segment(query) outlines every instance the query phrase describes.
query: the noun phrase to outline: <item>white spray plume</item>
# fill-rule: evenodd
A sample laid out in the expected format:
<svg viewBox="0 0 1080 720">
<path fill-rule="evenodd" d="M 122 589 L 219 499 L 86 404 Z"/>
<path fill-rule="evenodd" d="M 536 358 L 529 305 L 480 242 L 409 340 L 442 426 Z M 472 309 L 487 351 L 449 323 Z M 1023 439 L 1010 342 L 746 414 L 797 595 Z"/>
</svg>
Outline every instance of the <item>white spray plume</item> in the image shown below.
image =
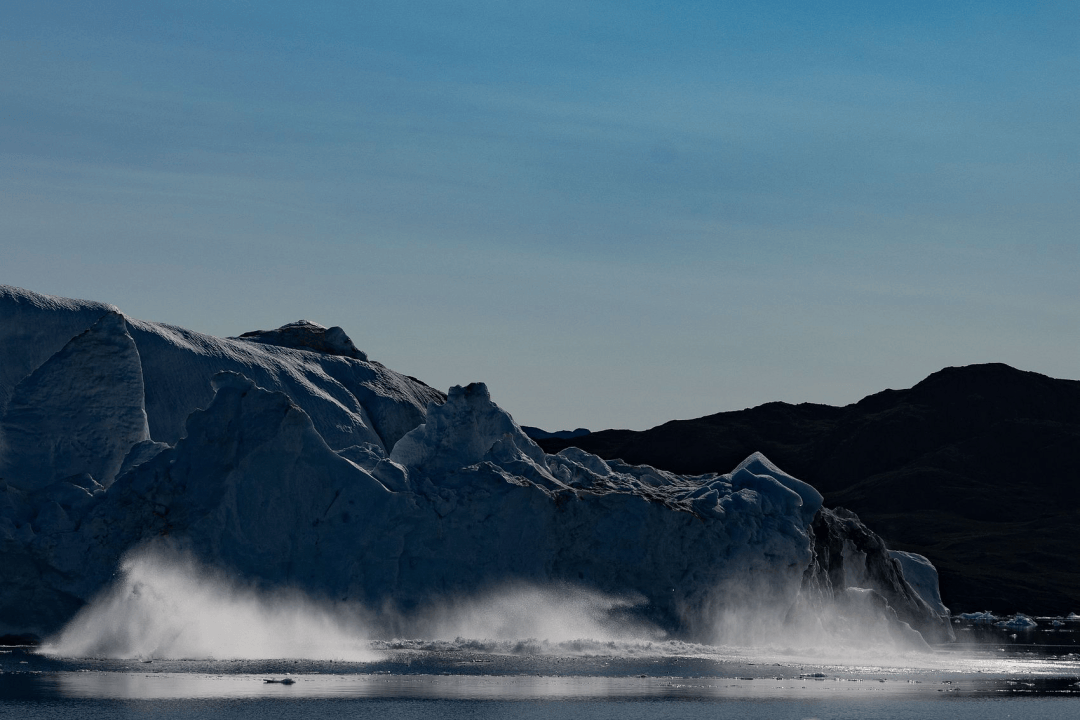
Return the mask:
<svg viewBox="0 0 1080 720">
<path fill-rule="evenodd" d="M 468 638 L 499 641 L 536 640 L 559 643 L 584 639 L 600 642 L 659 639 L 664 633 L 643 622 L 627 619 L 645 598 L 611 596 L 595 591 L 561 585 L 544 587 L 512 582 L 466 597 L 437 599 L 407 614 L 384 608 L 376 614 L 360 604 L 318 601 L 299 591 L 287 589 L 257 589 L 169 547 L 153 544 L 128 553 L 121 561 L 118 578 L 41 647 L 41 653 L 58 656 L 158 659 L 325 659 L 366 662 L 383 656 L 370 647 L 374 639 L 410 638 L 445 639 Z"/>
<path fill-rule="evenodd" d="M 540 586 L 524 583 L 504 583 L 495 588 L 466 597 L 432 602 L 418 612 L 410 613 L 386 630 L 398 637 L 419 637 L 437 640 L 461 638 L 508 641 L 530 639 L 559 643 L 586 639 L 601 642 L 624 640 L 657 640 L 665 635 L 662 631 L 633 616 L 633 611 L 647 603 L 643 596 L 613 596 L 594 590 L 563 584 Z"/>
<path fill-rule="evenodd" d="M 803 591 L 793 604 L 764 593 L 755 605 L 742 598 L 743 602 L 731 602 L 730 592 L 726 602 L 713 604 L 707 612 L 712 625 L 702 638 L 711 644 L 745 648 L 762 657 L 802 658 L 809 661 L 842 664 L 856 663 L 886 666 L 900 664 L 921 664 L 932 650 L 921 634 L 899 618 L 881 595 L 869 589 L 849 588 L 833 596 L 811 598 Z"/>
<path fill-rule="evenodd" d="M 298 591 L 259 591 L 195 561 L 190 556 L 160 547 L 148 547 L 128 553 L 121 562 L 119 578 L 77 614 L 59 634 L 42 645 L 41 653 L 70 657 L 260 659 L 283 658 L 365 661 L 377 659 L 366 633 L 363 615 L 355 610 L 316 601 Z"/>
<path fill-rule="evenodd" d="M 436 599 L 405 614 L 385 607 L 376 613 L 358 603 L 321 602 L 299 591 L 257 589 L 165 545 L 151 545 L 128 553 L 121 561 L 119 577 L 41 648 L 42 653 L 68 657 L 204 659 L 313 659 L 367 662 L 383 656 L 372 648 L 372 641 L 399 639 L 496 641 L 494 648 L 525 639 L 530 652 L 563 651 L 571 643 L 586 640 L 591 649 L 604 642 L 623 646 L 664 640 L 666 633 L 640 618 L 645 597 L 612 595 L 569 585 L 507 582 L 469 596 Z M 839 662 L 876 659 L 883 664 L 929 649 L 919 634 L 902 623 L 870 592 L 851 589 L 835 601 L 790 607 L 763 587 L 730 589 L 694 608 L 684 608 L 683 617 L 696 642 L 750 648 L 772 654 L 835 659 Z"/>
</svg>

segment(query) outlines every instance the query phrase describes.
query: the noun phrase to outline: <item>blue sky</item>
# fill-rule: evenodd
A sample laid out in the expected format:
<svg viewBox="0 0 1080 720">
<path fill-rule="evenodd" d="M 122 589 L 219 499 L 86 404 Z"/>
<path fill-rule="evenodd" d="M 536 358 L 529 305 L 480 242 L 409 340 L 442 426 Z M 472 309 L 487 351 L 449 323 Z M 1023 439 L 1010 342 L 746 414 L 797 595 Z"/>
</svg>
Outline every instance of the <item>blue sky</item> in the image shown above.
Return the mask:
<svg viewBox="0 0 1080 720">
<path fill-rule="evenodd" d="M 998 361 L 1059 377 L 1080 378 L 1080 140 L 1080 10 L 1075 3 L 903 3 L 891 9 L 866 3 L 550 2 L 151 3 L 41 3 L 6 9 L 0 35 L 0 281 L 46 293 L 114 302 L 130 315 L 226 336 L 304 318 L 343 327 L 370 356 L 440 388 L 482 379 L 519 422 L 547 427 L 635 428 L 778 400 L 846 404 L 885 387 L 907 387 L 943 366 Z"/>
</svg>

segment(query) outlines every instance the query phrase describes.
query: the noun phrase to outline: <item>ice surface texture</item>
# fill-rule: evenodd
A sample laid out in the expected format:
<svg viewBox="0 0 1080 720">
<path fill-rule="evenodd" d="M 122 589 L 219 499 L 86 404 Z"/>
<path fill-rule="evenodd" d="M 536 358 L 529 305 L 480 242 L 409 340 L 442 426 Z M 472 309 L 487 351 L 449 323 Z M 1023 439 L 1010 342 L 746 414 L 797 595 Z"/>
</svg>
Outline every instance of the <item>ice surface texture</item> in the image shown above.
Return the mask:
<svg viewBox="0 0 1080 720">
<path fill-rule="evenodd" d="M 949 610 L 942 602 L 939 592 L 937 572 L 932 563 L 925 557 L 917 553 L 889 550 L 890 556 L 898 561 L 902 567 L 904 577 L 911 585 L 922 599 L 938 614 L 944 616 L 949 615 Z"/>
<path fill-rule="evenodd" d="M 0 463 L 0 477 L 23 489 L 37 489 L 69 476 L 88 472 L 106 488 L 115 477 L 127 453 L 134 444 L 150 439 L 143 401 L 143 376 L 138 352 L 121 315 L 115 312 L 108 312 L 15 386 L 0 425 L 7 449 Z"/>
<path fill-rule="evenodd" d="M 0 386 L 3 458 L 0 473 L 0 536 L 5 562 L 0 570 L 0 632 L 52 632 L 108 582 L 124 553 L 147 542 L 166 543 L 226 571 L 271 586 L 297 587 L 334 601 L 352 601 L 406 612 L 425 603 L 512 582 L 581 587 L 627 598 L 656 626 L 704 641 L 716 640 L 716 618 L 744 607 L 782 619 L 814 593 L 838 596 L 857 584 L 906 622 L 930 627 L 940 618 L 922 601 L 879 539 L 857 521 L 829 524 L 831 559 L 821 563 L 821 494 L 755 453 L 730 473 L 688 477 L 596 457 L 574 448 L 547 456 L 491 398 L 483 383 L 451 388 L 447 396 L 369 360 L 341 331 L 304 322 L 241 339 L 219 339 L 173 327 L 126 318 L 111 306 L 51 298 L 0 286 Z M 879 568 L 861 575 L 837 571 L 840 557 L 854 558 L 847 567 Z M 936 588 L 931 566 L 920 569 L 919 588 Z"/>
</svg>

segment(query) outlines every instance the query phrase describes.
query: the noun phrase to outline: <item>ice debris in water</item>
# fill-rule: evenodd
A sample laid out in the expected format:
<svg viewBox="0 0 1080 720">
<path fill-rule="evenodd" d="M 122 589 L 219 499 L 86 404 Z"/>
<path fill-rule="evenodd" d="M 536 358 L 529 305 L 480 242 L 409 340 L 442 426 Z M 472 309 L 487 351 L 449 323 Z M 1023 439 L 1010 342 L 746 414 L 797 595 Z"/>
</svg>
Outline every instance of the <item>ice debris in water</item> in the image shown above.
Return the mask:
<svg viewBox="0 0 1080 720">
<path fill-rule="evenodd" d="M 1017 613 L 1013 618 L 993 623 L 996 626 L 1016 630 L 1027 630 L 1035 628 L 1039 624 L 1033 619 L 1026 615 Z"/>
<path fill-rule="evenodd" d="M 969 621 L 976 625 L 987 624 L 992 624 L 998 621 L 1000 619 L 990 611 L 985 611 L 981 612 L 961 613 L 958 618 Z"/>
</svg>

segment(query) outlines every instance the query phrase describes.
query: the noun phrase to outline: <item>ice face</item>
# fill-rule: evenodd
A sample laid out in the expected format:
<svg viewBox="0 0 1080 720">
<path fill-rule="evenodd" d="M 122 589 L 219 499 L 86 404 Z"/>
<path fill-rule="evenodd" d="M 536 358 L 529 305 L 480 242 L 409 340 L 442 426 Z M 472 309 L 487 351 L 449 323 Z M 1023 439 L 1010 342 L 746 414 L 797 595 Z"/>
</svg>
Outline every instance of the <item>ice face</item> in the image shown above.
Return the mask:
<svg viewBox="0 0 1080 720">
<path fill-rule="evenodd" d="M 937 570 L 929 560 L 920 554 L 890 550 L 890 555 L 900 563 L 905 578 L 925 602 L 939 614 L 944 616 L 949 615 L 949 609 L 943 605 L 940 595 Z"/>
<path fill-rule="evenodd" d="M 96 302 L 67 299 L 44 295 L 13 287 L 0 285 L 0 411 L 6 408 L 15 386 L 59 351 L 74 337 L 85 331 L 106 314 L 118 311 L 114 306 Z"/>
<path fill-rule="evenodd" d="M 72 339 L 60 350 L 15 386 L 0 425 L 8 449 L 0 466 L 0 475 L 13 485 L 28 490 L 38 489 L 67 476 L 87 472 L 105 487 L 112 483 L 126 454 L 133 445 L 150 439 L 143 401 L 143 379 L 139 355 L 122 316 L 109 311 L 89 328 Z"/>
</svg>

